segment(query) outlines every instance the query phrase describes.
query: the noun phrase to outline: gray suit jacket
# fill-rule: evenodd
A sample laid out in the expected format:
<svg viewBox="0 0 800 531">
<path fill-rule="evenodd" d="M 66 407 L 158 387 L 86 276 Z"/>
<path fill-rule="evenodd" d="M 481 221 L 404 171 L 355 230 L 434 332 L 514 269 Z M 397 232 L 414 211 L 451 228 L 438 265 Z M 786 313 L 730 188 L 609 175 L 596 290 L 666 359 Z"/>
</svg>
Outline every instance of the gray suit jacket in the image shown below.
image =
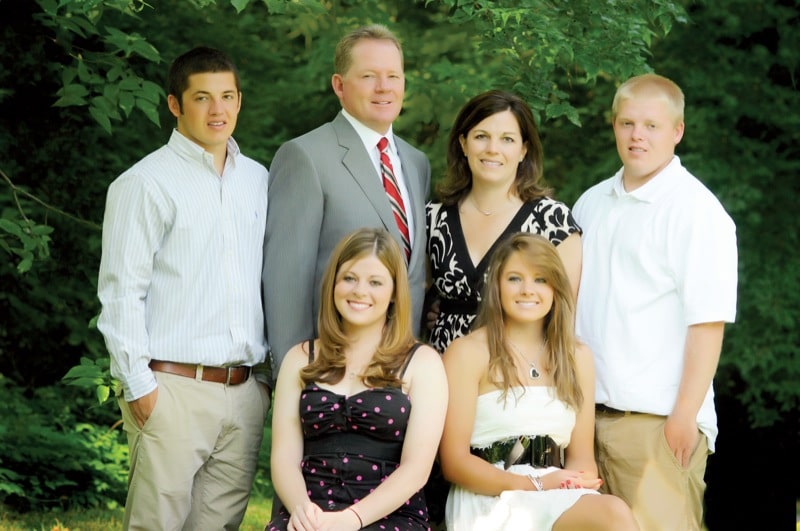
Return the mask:
<svg viewBox="0 0 800 531">
<path fill-rule="evenodd" d="M 388 229 L 400 244 L 401 239 L 385 192 L 372 162 L 359 136 L 340 112 L 334 120 L 308 133 L 283 144 L 276 153 L 270 169 L 267 220 L 262 281 L 267 337 L 272 355 L 274 379 L 287 350 L 301 341 L 315 336 L 322 276 L 333 249 L 344 236 L 361 227 L 382 227 Z M 430 184 L 430 163 L 422 152 L 395 136 L 395 140 L 411 202 L 409 210 L 414 222 L 409 270 L 414 326 L 419 326 L 422 309 L 426 271 L 426 237 L 425 206 Z"/>
</svg>

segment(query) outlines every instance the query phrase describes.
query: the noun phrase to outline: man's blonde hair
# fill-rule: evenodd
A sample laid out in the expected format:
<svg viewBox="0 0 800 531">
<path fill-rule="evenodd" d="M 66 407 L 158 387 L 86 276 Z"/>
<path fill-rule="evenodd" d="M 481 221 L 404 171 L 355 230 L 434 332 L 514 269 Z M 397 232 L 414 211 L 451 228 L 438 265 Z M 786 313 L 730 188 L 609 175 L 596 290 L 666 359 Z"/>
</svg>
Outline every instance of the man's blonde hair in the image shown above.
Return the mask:
<svg viewBox="0 0 800 531">
<path fill-rule="evenodd" d="M 649 73 L 630 78 L 618 87 L 612 105 L 612 122 L 616 120 L 619 108 L 623 101 L 637 97 L 660 97 L 665 100 L 674 119 L 675 124 L 682 122 L 684 118 L 684 108 L 685 104 L 684 95 L 679 86 L 671 80 L 658 74 Z"/>
<path fill-rule="evenodd" d="M 401 59 L 401 65 L 403 65 L 403 53 L 401 43 L 394 33 L 385 26 L 381 24 L 374 24 L 363 26 L 354 30 L 343 37 L 336 46 L 334 61 L 334 73 L 344 76 L 352 65 L 352 51 L 355 45 L 362 40 L 384 40 L 392 42 L 397 48 L 400 53 Z"/>
</svg>

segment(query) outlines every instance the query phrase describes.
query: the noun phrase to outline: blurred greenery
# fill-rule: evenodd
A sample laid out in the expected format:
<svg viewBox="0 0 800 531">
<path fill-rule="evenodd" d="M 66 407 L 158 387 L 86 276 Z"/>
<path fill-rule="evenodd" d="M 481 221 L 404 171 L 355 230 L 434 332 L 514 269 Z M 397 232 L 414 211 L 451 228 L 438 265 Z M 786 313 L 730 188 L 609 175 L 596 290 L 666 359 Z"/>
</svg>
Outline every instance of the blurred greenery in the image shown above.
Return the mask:
<svg viewBox="0 0 800 531">
<path fill-rule="evenodd" d="M 687 94 L 686 133 L 677 150 L 684 164 L 716 193 L 737 223 L 740 258 L 738 321 L 729 327 L 716 380 L 720 426 L 717 455 L 709 461 L 707 506 L 710 529 L 724 506 L 736 512 L 738 524 L 793 496 L 768 485 L 746 494 L 731 486 L 740 482 L 742 455 L 770 456 L 781 464 L 797 451 L 800 294 L 798 225 L 794 211 L 800 171 L 800 93 L 797 87 L 800 9 L 794 0 L 675 0 L 490 1 L 428 0 L 393 2 L 374 0 L 196 0 L 148 3 L 141 0 L 38 0 L 0 3 L 0 257 L 0 359 L 0 415 L 0 502 L 19 510 L 77 507 L 114 507 L 124 502 L 125 445 L 119 430 L 111 428 L 118 419 L 103 341 L 93 324 L 100 307 L 95 294 L 106 186 L 131 164 L 165 142 L 175 121 L 166 109 L 163 90 L 169 60 L 198 43 L 222 48 L 235 58 L 242 75 L 244 101 L 235 137 L 245 153 L 268 166 L 279 144 L 332 118 L 340 107 L 329 85 L 334 45 L 342 33 L 364 22 L 386 22 L 405 43 L 407 98 L 395 130 L 430 155 L 435 181 L 443 175 L 446 136 L 458 108 L 473 94 L 494 87 L 515 90 L 531 104 L 539 120 L 545 151 L 545 178 L 568 205 L 590 185 L 612 174 L 620 166 L 607 116 L 616 84 L 630 75 L 653 69 L 676 80 Z M 257 496 L 271 496 L 267 441 L 254 488 Z M 758 494 L 762 511 L 746 513 Z"/>
<path fill-rule="evenodd" d="M 21 514 L 12 513 L 0 514 L 0 531 L 107 531 L 121 528 L 123 516 L 123 508 L 114 509 L 78 509 Z M 240 531 L 263 531 L 265 523 L 269 521 L 272 505 L 271 498 L 266 498 L 254 492 L 248 505 Z"/>
</svg>

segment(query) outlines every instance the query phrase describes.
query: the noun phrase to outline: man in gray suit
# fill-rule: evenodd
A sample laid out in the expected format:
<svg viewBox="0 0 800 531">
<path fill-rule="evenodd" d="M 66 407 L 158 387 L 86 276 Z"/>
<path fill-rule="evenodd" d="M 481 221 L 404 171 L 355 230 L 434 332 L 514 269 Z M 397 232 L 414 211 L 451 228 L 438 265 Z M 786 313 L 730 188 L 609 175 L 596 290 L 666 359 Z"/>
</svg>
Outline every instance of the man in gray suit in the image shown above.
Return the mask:
<svg viewBox="0 0 800 531">
<path fill-rule="evenodd" d="M 315 336 L 321 278 L 333 248 L 345 234 L 366 226 L 387 228 L 403 246 L 403 238 L 381 178 L 381 156 L 377 146 L 382 137 L 388 138 L 388 153 L 400 193 L 408 229 L 410 252 L 408 263 L 415 327 L 419 324 L 424 296 L 426 232 L 424 207 L 430 185 L 430 163 L 424 154 L 393 134 L 392 124 L 401 111 L 405 87 L 402 48 L 394 34 L 382 25 L 370 25 L 356 30 L 343 37 L 336 47 L 332 88 L 342 104 L 342 111 L 330 122 L 281 146 L 274 157 L 270 170 L 269 199 L 264 252 L 263 289 L 268 341 L 271 347 L 274 379 L 287 351 L 297 343 Z"/>
</svg>

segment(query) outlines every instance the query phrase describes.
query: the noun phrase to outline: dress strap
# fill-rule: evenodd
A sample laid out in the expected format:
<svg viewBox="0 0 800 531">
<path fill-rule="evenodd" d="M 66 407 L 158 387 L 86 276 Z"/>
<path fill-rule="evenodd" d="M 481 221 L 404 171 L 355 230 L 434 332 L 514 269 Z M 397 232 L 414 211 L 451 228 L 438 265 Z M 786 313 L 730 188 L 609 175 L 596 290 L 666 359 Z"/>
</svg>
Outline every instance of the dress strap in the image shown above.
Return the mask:
<svg viewBox="0 0 800 531">
<path fill-rule="evenodd" d="M 422 347 L 422 343 L 416 342 L 411 348 L 403 365 L 400 372 L 399 377 L 401 380 L 404 376 L 410 362 L 416 352 L 421 345 Z"/>
<path fill-rule="evenodd" d="M 314 360 L 314 356 L 315 340 L 316 339 L 312 338 L 308 340 L 309 346 L 309 351 L 308 360 L 309 364 L 313 362 Z"/>
</svg>

